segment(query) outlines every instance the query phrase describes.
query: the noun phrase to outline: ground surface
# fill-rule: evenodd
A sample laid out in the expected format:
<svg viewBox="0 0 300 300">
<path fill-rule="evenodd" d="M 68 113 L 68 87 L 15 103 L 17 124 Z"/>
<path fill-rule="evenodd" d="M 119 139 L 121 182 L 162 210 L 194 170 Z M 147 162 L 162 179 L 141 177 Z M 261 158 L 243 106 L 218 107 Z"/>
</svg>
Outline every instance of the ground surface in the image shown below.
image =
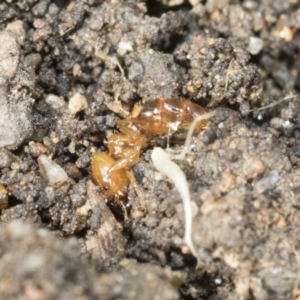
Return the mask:
<svg viewBox="0 0 300 300">
<path fill-rule="evenodd" d="M 73 1 L 24 0 L 0 2 L 0 291 L 1 299 L 261 299 L 300 299 L 300 233 L 300 130 L 300 99 L 296 96 L 264 110 L 258 108 L 299 93 L 300 7 L 297 0 L 230 1 L 202 0 L 121 1 L 81 0 Z M 192 199 L 197 205 L 198 210 L 193 222 L 193 241 L 204 266 L 196 270 L 196 260 L 190 255 L 182 253 L 182 239 L 184 232 L 183 207 L 179 196 L 171 181 L 157 172 L 151 161 L 151 147 L 143 152 L 140 162 L 133 169 L 147 205 L 147 213 L 142 217 L 133 210 L 139 203 L 133 187 L 129 188 L 128 201 L 132 208 L 127 221 L 122 221 L 122 212 L 108 208 L 99 188 L 91 182 L 90 163 L 94 152 L 106 150 L 105 139 L 114 129 L 119 117 L 108 108 L 117 98 L 127 110 L 137 101 L 179 97 L 189 99 L 216 113 L 208 127 L 193 137 L 191 150 L 185 160 L 177 162 L 186 174 Z M 53 178 L 48 170 L 57 170 Z M 182 146 L 173 144 L 174 149 L 180 150 Z"/>
</svg>

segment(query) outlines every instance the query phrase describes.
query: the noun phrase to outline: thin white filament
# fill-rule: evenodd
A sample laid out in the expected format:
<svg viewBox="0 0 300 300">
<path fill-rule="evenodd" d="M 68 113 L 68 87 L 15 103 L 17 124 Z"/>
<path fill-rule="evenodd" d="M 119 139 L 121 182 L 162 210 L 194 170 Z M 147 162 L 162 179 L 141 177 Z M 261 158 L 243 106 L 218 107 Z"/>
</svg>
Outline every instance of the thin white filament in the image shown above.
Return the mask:
<svg viewBox="0 0 300 300">
<path fill-rule="evenodd" d="M 151 158 L 156 169 L 163 174 L 172 180 L 174 184 L 180 195 L 183 202 L 185 219 L 185 227 L 184 242 L 189 248 L 191 252 L 198 261 L 199 265 L 199 257 L 193 243 L 192 238 L 192 208 L 189 189 L 185 174 L 178 165 L 171 160 L 169 154 L 161 148 L 157 147 L 152 151 Z"/>
<path fill-rule="evenodd" d="M 208 119 L 212 117 L 216 114 L 216 111 L 212 111 L 212 112 L 207 113 L 197 117 L 192 122 L 188 132 L 187 135 L 183 149 L 181 153 L 177 155 L 173 156 L 174 159 L 183 160 L 188 152 L 190 151 L 191 143 L 191 139 L 195 129 L 197 123 L 205 119 Z"/>
</svg>

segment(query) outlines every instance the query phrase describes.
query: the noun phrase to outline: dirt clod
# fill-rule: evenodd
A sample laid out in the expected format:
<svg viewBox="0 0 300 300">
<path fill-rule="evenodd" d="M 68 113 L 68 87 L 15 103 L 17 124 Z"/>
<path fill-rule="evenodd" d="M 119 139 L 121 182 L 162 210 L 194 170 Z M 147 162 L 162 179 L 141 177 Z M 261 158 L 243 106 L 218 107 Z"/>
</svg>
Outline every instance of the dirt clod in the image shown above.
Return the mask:
<svg viewBox="0 0 300 300">
<path fill-rule="evenodd" d="M 18 43 L 16 38 L 8 32 L 2 31 L 0 34 L 0 86 L 0 109 L 2 113 L 0 121 L 0 147 L 6 147 L 10 149 L 16 149 L 24 140 L 29 138 L 32 132 L 31 113 L 33 99 L 29 95 L 28 90 L 32 90 L 34 86 L 35 78 L 32 72 L 28 72 L 20 68 L 20 63 L 21 55 Z"/>
</svg>

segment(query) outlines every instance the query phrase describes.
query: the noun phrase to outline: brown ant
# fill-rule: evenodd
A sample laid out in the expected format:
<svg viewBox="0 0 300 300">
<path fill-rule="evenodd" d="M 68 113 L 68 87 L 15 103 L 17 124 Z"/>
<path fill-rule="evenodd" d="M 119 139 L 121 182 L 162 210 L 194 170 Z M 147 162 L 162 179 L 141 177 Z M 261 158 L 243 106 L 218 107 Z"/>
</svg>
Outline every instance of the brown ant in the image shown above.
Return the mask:
<svg viewBox="0 0 300 300">
<path fill-rule="evenodd" d="M 108 154 L 99 152 L 93 156 L 91 167 L 93 180 L 101 187 L 103 195 L 109 201 L 115 202 L 122 207 L 126 218 L 126 209 L 123 203 L 127 200 L 127 188 L 129 184 L 133 185 L 139 197 L 141 208 L 146 211 L 146 206 L 142 195 L 139 189 L 134 175 L 131 168 L 139 162 L 143 149 L 148 147 L 152 138 L 159 135 L 169 134 L 171 132 L 180 131 L 187 132 L 194 120 L 207 113 L 202 107 L 186 99 L 157 99 L 143 104 L 136 104 L 133 109 L 131 114 L 117 122 L 117 127 L 120 132 L 112 134 L 107 141 Z M 207 119 L 202 119 L 194 125 L 193 131 L 198 132 L 209 124 Z"/>
</svg>

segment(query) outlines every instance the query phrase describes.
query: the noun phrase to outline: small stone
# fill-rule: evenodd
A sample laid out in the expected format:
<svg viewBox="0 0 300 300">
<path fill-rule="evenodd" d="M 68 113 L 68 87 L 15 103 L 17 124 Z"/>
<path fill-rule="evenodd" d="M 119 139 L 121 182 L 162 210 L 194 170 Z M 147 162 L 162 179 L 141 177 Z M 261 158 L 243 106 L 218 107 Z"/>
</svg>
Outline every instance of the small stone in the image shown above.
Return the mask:
<svg viewBox="0 0 300 300">
<path fill-rule="evenodd" d="M 0 152 L 0 169 L 10 167 L 13 161 L 14 161 L 14 157 L 12 153 L 10 151 L 3 149 L 1 149 Z"/>
<path fill-rule="evenodd" d="M 193 6 L 195 6 L 199 4 L 200 2 L 200 0 L 189 0 L 190 4 Z"/>
<path fill-rule="evenodd" d="M 65 107 L 66 104 L 63 98 L 64 97 L 59 97 L 53 94 L 50 94 L 46 96 L 45 101 L 48 105 L 54 109 L 58 109 L 64 107 Z"/>
<path fill-rule="evenodd" d="M 82 178 L 82 174 L 75 164 L 73 163 L 67 163 L 65 167 L 65 169 L 68 175 L 74 179 L 76 179 L 77 180 Z"/>
<path fill-rule="evenodd" d="M 8 205 L 8 192 L 2 184 L 0 184 L 0 209 L 3 209 L 7 207 Z"/>
<path fill-rule="evenodd" d="M 212 13 L 216 11 L 220 10 L 227 5 L 228 5 L 229 1 L 230 0 L 208 0 L 205 5 L 206 9 L 209 13 Z"/>
<path fill-rule="evenodd" d="M 224 173 L 222 177 L 222 179 L 220 187 L 219 187 L 221 192 L 223 193 L 227 193 L 228 192 L 232 189 L 233 189 L 236 183 L 236 176 L 230 173 Z"/>
<path fill-rule="evenodd" d="M 17 20 L 10 23 L 6 26 L 7 31 L 8 31 L 14 34 L 17 38 L 19 44 L 22 45 L 23 45 L 26 37 L 26 34 L 24 26 L 24 22 L 20 20 Z"/>
<path fill-rule="evenodd" d="M 64 169 L 60 167 L 60 166 L 45 155 L 40 155 L 38 158 L 38 163 L 40 171 L 43 177 L 48 181 L 50 186 L 58 187 L 62 185 L 68 180 L 68 176 Z"/>
<path fill-rule="evenodd" d="M 263 48 L 264 44 L 264 41 L 260 38 L 253 36 L 252 35 L 249 39 L 248 49 L 249 53 L 253 55 L 257 55 Z"/>
<path fill-rule="evenodd" d="M 71 113 L 75 115 L 75 114 L 88 108 L 88 104 L 87 100 L 85 96 L 79 93 L 76 93 L 70 98 L 68 107 L 71 112 Z"/>
<path fill-rule="evenodd" d="M 274 35 L 279 39 L 282 39 L 286 41 L 287 42 L 291 42 L 293 40 L 294 34 L 294 33 L 291 27 L 287 26 L 283 26 L 282 28 L 276 31 Z"/>
<path fill-rule="evenodd" d="M 43 144 L 36 142 L 32 141 L 30 142 L 29 143 L 29 152 L 33 157 L 37 157 L 43 154 L 45 154 L 47 153 L 47 149 Z"/>
<path fill-rule="evenodd" d="M 265 167 L 263 163 L 259 158 L 251 157 L 247 159 L 246 160 L 243 167 L 243 172 L 245 175 L 247 179 L 252 179 L 265 172 Z"/>
<path fill-rule="evenodd" d="M 0 76 L 6 78 L 10 79 L 14 77 L 17 71 L 17 69 L 19 62 L 19 58 L 20 52 L 18 44 L 16 38 L 12 34 L 8 32 L 3 31 L 1 32 L 0 33 Z M 3 85 L 2 81 L 0 85 Z"/>
<path fill-rule="evenodd" d="M 24 58 L 24 62 L 23 63 L 25 68 L 30 68 L 36 70 L 40 65 L 42 61 L 42 58 L 40 54 L 38 53 L 31 53 Z"/>
<path fill-rule="evenodd" d="M 281 229 L 282 229 L 286 228 L 287 224 L 286 221 L 283 216 L 280 216 L 278 221 L 277 223 L 277 227 Z"/>
<path fill-rule="evenodd" d="M 121 41 L 120 43 L 119 41 L 117 52 L 120 56 L 124 56 L 127 52 L 129 52 L 133 50 L 132 43 L 133 42 L 127 41 Z"/>
<path fill-rule="evenodd" d="M 254 188 L 255 191 L 260 194 L 264 193 L 267 189 L 271 189 L 279 180 L 279 172 L 276 170 L 272 170 L 270 173 L 259 180 L 255 183 Z"/>
</svg>

